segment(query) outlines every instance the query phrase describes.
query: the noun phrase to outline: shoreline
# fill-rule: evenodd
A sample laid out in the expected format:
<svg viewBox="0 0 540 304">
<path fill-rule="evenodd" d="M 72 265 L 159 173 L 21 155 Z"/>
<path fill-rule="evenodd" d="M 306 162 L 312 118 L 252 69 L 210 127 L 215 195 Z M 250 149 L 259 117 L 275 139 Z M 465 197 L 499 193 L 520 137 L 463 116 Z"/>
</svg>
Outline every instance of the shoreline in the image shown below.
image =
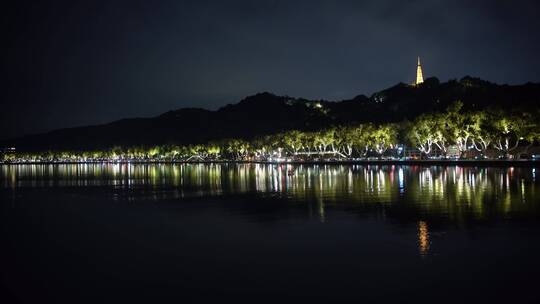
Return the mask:
<svg viewBox="0 0 540 304">
<path fill-rule="evenodd" d="M 404 165 L 427 166 L 444 166 L 487 167 L 540 167 L 540 160 L 354 160 L 332 161 L 248 161 L 234 160 L 182 161 L 171 161 L 149 160 L 143 161 L 139 160 L 137 161 L 63 161 L 53 162 L 49 161 L 43 162 L 26 162 L 0 163 L 0 166 L 5 165 L 48 165 L 83 164 L 254 164 L 295 165 Z"/>
</svg>

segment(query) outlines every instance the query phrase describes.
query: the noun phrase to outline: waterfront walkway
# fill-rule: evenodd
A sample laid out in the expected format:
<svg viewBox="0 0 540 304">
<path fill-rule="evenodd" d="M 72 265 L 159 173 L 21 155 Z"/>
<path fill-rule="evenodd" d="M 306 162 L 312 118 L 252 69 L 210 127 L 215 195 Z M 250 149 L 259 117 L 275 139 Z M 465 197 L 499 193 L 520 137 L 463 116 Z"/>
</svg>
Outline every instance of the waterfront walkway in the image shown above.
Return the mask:
<svg viewBox="0 0 540 304">
<path fill-rule="evenodd" d="M 14 165 L 37 164 L 99 164 L 103 163 L 118 164 L 203 164 L 217 163 L 215 164 L 238 163 L 273 164 L 279 165 L 283 164 L 300 165 L 304 164 L 307 165 L 409 165 L 432 166 L 469 166 L 492 167 L 540 167 L 540 160 L 460 160 L 456 159 L 452 160 L 376 160 L 323 160 L 315 161 L 311 160 L 301 161 L 294 160 L 272 161 L 229 160 L 153 160 L 105 160 L 83 161 L 24 161 L 0 163 L 0 165 Z"/>
</svg>

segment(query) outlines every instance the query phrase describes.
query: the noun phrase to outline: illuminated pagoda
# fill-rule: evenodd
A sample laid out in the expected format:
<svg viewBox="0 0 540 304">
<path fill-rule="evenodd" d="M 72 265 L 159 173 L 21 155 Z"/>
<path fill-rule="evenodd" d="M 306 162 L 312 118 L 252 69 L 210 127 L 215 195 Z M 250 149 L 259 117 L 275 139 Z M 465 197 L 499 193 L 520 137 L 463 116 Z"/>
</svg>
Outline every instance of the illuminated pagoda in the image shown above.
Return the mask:
<svg viewBox="0 0 540 304">
<path fill-rule="evenodd" d="M 417 85 L 423 83 L 423 76 L 422 69 L 420 61 L 420 58 L 418 57 L 417 67 L 416 80 L 414 84 Z"/>
</svg>

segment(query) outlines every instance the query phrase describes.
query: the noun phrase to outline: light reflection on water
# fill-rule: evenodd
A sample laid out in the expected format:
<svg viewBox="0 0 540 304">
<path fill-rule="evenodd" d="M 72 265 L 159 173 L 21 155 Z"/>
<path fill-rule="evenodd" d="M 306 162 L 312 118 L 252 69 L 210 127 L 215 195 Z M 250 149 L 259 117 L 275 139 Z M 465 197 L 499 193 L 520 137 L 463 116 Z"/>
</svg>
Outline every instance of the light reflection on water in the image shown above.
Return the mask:
<svg viewBox="0 0 540 304">
<path fill-rule="evenodd" d="M 428 226 L 426 222 L 424 221 L 419 221 L 418 224 L 418 246 L 420 254 L 421 255 L 423 256 L 427 254 L 429 250 L 429 246 L 430 244 Z"/>
<path fill-rule="evenodd" d="M 356 204 L 389 203 L 404 201 L 426 210 L 435 209 L 451 214 L 459 213 L 459 208 L 465 208 L 476 216 L 483 217 L 487 207 L 500 213 L 521 212 L 539 200 L 540 184 L 536 182 L 535 168 L 483 168 L 450 166 L 446 167 L 436 166 L 429 167 L 413 166 L 304 165 L 228 164 L 61 164 L 57 165 L 0 165 L 1 175 L 0 185 L 5 188 L 110 186 L 123 189 L 145 188 L 170 190 L 161 194 L 172 198 L 213 196 L 227 194 L 260 193 L 275 193 L 299 200 L 313 199 L 323 202 L 348 201 Z"/>
<path fill-rule="evenodd" d="M 121 198 L 133 201 L 140 199 L 152 200 L 251 194 L 275 196 L 297 202 L 306 202 L 310 212 L 322 222 L 327 221 L 327 208 L 337 205 L 372 211 L 374 206 L 382 207 L 381 217 L 386 217 L 389 211 L 394 218 L 412 220 L 416 226 L 417 248 L 421 256 L 429 255 L 432 245 L 432 230 L 437 218 L 443 218 L 459 225 L 471 220 L 502 219 L 537 217 L 540 203 L 540 185 L 535 168 L 511 168 L 442 166 L 354 165 L 281 165 L 259 164 L 59 164 L 55 165 L 0 165 L 0 188 L 11 189 L 14 193 L 31 188 L 64 188 L 103 187 L 120 190 Z"/>
</svg>

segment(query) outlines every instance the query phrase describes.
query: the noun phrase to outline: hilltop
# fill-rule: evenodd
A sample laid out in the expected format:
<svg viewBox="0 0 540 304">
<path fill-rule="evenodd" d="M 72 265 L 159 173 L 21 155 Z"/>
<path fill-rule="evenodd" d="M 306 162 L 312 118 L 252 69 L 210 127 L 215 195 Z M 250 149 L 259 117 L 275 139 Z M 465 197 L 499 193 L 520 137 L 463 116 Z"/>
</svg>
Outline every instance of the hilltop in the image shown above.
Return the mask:
<svg viewBox="0 0 540 304">
<path fill-rule="evenodd" d="M 311 100 L 286 96 L 279 96 L 266 92 L 247 97 L 235 104 L 229 104 L 215 111 L 196 108 L 185 108 L 167 112 L 155 117 L 147 118 L 128 118 L 101 125 L 61 129 L 46 133 L 22 137 L 2 142 L 0 146 L 15 146 L 18 150 L 27 151 L 63 149 L 86 149 L 105 148 L 116 146 L 205 143 L 211 140 L 230 138 L 250 139 L 259 136 L 293 129 L 302 130 L 315 130 L 333 125 L 338 125 L 368 122 L 380 123 L 410 120 L 423 113 L 443 110 L 456 100 L 461 100 L 467 110 L 475 110 L 496 107 L 509 111 L 520 109 L 530 110 L 539 108 L 540 96 L 540 83 L 529 83 L 522 85 L 501 85 L 468 76 L 461 79 L 440 83 L 437 78 L 428 78 L 420 86 L 412 86 L 402 83 L 375 93 L 370 96 L 360 95 L 348 100 L 337 101 Z"/>
</svg>

